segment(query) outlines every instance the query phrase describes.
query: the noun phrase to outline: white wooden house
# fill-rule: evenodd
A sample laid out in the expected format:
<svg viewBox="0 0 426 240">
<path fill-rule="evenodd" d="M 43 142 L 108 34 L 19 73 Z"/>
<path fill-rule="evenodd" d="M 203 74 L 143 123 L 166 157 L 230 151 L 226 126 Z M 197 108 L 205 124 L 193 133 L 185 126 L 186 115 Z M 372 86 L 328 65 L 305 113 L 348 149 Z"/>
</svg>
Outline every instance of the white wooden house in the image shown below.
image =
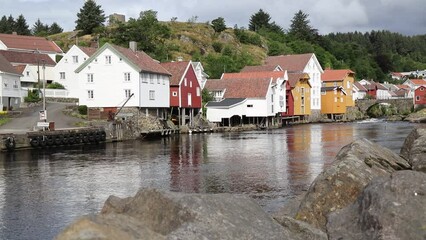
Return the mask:
<svg viewBox="0 0 426 240">
<path fill-rule="evenodd" d="M 54 69 L 54 81 L 59 83 L 63 85 L 68 92 L 67 97 L 72 98 L 79 98 L 79 84 L 75 70 L 87 60 L 91 56 L 95 53 L 97 49 L 96 48 L 80 47 L 82 46 L 73 45 L 63 57 L 57 64 Z"/>
<path fill-rule="evenodd" d="M 21 75 L 7 60 L 7 59 L 0 55 L 0 111 L 6 110 L 10 110 L 19 107 L 21 102 L 21 86 L 20 79 Z"/>
<path fill-rule="evenodd" d="M 166 70 L 156 61 L 141 51 L 136 51 L 136 46 L 132 45 L 134 49 L 120 47 L 107 43 L 100 48 L 79 67 L 74 71 L 78 74 L 79 90 L 79 99 L 80 105 L 86 105 L 91 108 L 111 108 L 116 109 L 120 107 L 128 100 L 125 107 L 136 107 L 147 114 L 155 115 L 165 118 L 167 114 L 170 104 L 170 78 L 171 74 Z"/>
<path fill-rule="evenodd" d="M 193 67 L 197 77 L 199 84 L 202 90 L 204 87 L 206 82 L 209 77 L 209 75 L 208 74 L 204 72 L 204 69 L 201 63 L 202 62 L 192 62 Z"/>
</svg>

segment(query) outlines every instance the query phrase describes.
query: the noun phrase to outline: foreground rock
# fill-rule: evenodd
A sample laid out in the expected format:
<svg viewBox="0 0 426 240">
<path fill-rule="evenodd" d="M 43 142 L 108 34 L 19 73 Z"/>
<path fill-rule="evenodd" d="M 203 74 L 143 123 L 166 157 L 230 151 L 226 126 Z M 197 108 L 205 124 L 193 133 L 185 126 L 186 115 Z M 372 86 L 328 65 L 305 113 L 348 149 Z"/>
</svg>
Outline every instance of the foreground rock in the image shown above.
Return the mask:
<svg viewBox="0 0 426 240">
<path fill-rule="evenodd" d="M 343 208 L 354 202 L 365 186 L 375 177 L 382 176 L 386 176 L 397 170 L 410 169 L 411 167 L 408 162 L 390 150 L 364 139 L 362 140 L 357 140 L 341 149 L 331 166 L 323 172 L 315 179 L 302 202 L 296 215 L 296 219 L 304 221 L 324 231 L 326 228 L 326 219 L 329 213 Z"/>
<path fill-rule="evenodd" d="M 408 239 L 412 240 L 417 239 L 426 239 L 426 174 L 421 172 L 411 171 L 398 171 L 389 176 L 375 179 L 366 187 L 356 202 L 352 205 L 338 212 L 331 214 L 327 225 L 329 239 Z"/>
<path fill-rule="evenodd" d="M 425 172 L 426 174 L 426 128 L 416 128 L 407 137 L 401 150 L 401 156 L 407 159 L 412 166 L 413 170 Z"/>
<path fill-rule="evenodd" d="M 164 192 L 153 190 L 141 190 L 133 197 L 122 199 L 111 196 L 106 202 L 100 214 L 95 216 L 84 217 L 65 229 L 57 238 L 61 240 L 66 239 L 304 239 L 293 236 L 290 231 L 284 228 L 263 211 L 250 197 L 226 194 L 188 194 Z"/>
</svg>

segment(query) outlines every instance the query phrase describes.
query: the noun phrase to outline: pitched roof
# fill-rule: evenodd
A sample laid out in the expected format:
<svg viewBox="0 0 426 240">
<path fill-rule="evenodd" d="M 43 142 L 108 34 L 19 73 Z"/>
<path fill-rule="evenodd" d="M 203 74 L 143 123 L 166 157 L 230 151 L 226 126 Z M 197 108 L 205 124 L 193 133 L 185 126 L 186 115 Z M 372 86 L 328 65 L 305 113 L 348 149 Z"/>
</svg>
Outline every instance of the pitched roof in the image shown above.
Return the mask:
<svg viewBox="0 0 426 240">
<path fill-rule="evenodd" d="M 289 73 L 288 76 L 289 79 L 288 80 L 291 87 L 294 88 L 299 80 L 302 79 L 309 79 L 309 75 L 305 73 Z"/>
<path fill-rule="evenodd" d="M 400 97 L 404 97 L 406 96 L 408 92 L 407 89 L 400 89 L 396 91 L 393 92 L 397 95 L 396 96 Z"/>
<path fill-rule="evenodd" d="M 24 71 L 26 67 L 26 65 L 17 65 L 13 67 L 17 70 L 16 71 L 22 74 Z"/>
<path fill-rule="evenodd" d="M 410 79 L 411 82 L 415 85 L 425 85 L 426 83 L 426 81 L 423 79 Z"/>
<path fill-rule="evenodd" d="M 266 81 L 267 78 L 234 78 L 230 79 L 208 80 L 205 87 L 211 91 L 214 90 L 221 90 L 225 89 L 224 98 L 265 98 L 271 81 Z"/>
<path fill-rule="evenodd" d="M 172 75 L 170 81 L 170 85 L 179 85 L 181 80 L 183 76 L 186 72 L 189 66 L 190 62 L 186 61 L 179 61 L 177 62 L 171 62 L 161 63 L 162 68 L 163 67 Z"/>
<path fill-rule="evenodd" d="M 247 99 L 245 98 L 226 98 L 221 101 L 217 102 L 211 101 L 206 104 L 206 107 L 229 107 L 243 102 Z"/>
<path fill-rule="evenodd" d="M 145 53 L 146 52 L 140 51 L 134 51 L 128 48 L 124 48 L 119 46 L 113 45 L 111 45 L 107 43 L 107 44 L 111 46 L 118 51 L 134 64 L 139 68 L 141 72 L 158 73 L 167 75 L 171 75 L 167 70 L 160 65 L 158 61 L 155 60 Z"/>
<path fill-rule="evenodd" d="M 51 66 L 55 66 L 57 64 L 46 54 L 42 54 L 27 52 L 18 52 L 12 51 L 0 50 L 0 55 L 2 55 L 11 63 L 28 64 L 32 64 L 37 65 L 39 62 L 40 66 L 41 66 L 43 62 L 47 65 Z"/>
<path fill-rule="evenodd" d="M 267 71 L 263 72 L 250 72 L 230 73 L 225 73 L 223 74 L 221 79 L 225 79 L 244 78 L 248 79 L 257 78 L 263 78 L 267 80 L 271 80 L 271 78 L 275 80 L 273 81 L 275 82 L 280 78 L 284 78 L 284 76 L 285 72 L 279 71 Z"/>
<path fill-rule="evenodd" d="M 97 51 L 97 48 L 85 47 L 78 46 L 78 48 L 80 48 L 84 53 L 90 57 L 91 56 Z"/>
<path fill-rule="evenodd" d="M 386 87 L 379 83 L 375 83 L 377 87 L 377 89 L 384 90 L 388 90 Z"/>
<path fill-rule="evenodd" d="M 321 77 L 322 81 L 341 81 L 349 75 L 352 74 L 354 74 L 354 72 L 348 69 L 335 70 L 331 70 L 327 69 L 328 70 L 324 70 L 324 72 Z"/>
<path fill-rule="evenodd" d="M 259 66 L 246 66 L 240 71 L 243 72 L 262 72 L 271 71 L 275 71 L 277 67 L 278 67 L 282 68 L 278 65 L 261 65 Z"/>
<path fill-rule="evenodd" d="M 10 63 L 5 57 L 0 54 L 0 72 L 3 72 L 13 74 L 20 74 Z"/>
<path fill-rule="evenodd" d="M 33 51 L 37 50 L 46 52 L 50 52 L 63 53 L 63 52 L 54 42 L 42 37 L 29 36 L 25 36 L 12 34 L 0 34 L 0 41 L 4 43 L 8 49 L 24 50 Z"/>
<path fill-rule="evenodd" d="M 364 92 L 368 91 L 366 87 L 365 89 L 365 86 L 356 81 L 355 80 L 354 84 L 358 90 L 359 91 L 366 91 Z"/>
<path fill-rule="evenodd" d="M 395 86 L 401 89 L 407 89 L 411 88 L 407 85 L 401 84 L 399 85 L 397 85 Z"/>
<path fill-rule="evenodd" d="M 281 68 L 286 70 L 290 72 L 298 72 L 303 71 L 306 66 L 313 55 L 313 53 L 309 53 L 307 54 L 285 55 L 275 56 L 271 56 L 267 57 L 265 61 L 265 65 L 277 65 L 281 66 Z"/>
</svg>

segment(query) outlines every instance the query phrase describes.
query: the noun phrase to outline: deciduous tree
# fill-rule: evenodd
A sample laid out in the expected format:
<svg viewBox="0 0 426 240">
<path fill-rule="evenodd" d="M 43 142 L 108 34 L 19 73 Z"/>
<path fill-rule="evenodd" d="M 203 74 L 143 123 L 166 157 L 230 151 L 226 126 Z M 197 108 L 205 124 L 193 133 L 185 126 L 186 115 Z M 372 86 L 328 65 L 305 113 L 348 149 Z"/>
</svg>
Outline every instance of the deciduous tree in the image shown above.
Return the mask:
<svg viewBox="0 0 426 240">
<path fill-rule="evenodd" d="M 217 18 L 211 21 L 212 26 L 215 31 L 215 32 L 219 33 L 225 30 L 226 28 L 226 26 L 224 18 L 220 17 Z"/>
</svg>

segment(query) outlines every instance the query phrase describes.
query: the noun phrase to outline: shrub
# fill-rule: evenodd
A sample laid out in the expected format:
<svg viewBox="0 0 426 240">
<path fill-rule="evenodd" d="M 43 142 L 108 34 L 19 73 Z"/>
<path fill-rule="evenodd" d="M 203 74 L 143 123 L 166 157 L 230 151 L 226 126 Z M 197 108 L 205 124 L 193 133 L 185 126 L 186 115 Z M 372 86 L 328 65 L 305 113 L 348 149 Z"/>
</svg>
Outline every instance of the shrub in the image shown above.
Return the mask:
<svg viewBox="0 0 426 240">
<path fill-rule="evenodd" d="M 36 102 L 39 102 L 41 99 L 39 95 L 39 93 L 37 89 L 32 89 L 34 90 L 28 90 L 28 96 L 23 99 L 25 100 L 23 101 L 32 103 Z"/>
<path fill-rule="evenodd" d="M 79 114 L 83 115 L 87 115 L 88 109 L 86 105 L 80 105 L 79 107 L 78 105 L 78 110 Z"/>
<path fill-rule="evenodd" d="M 219 53 L 221 52 L 223 48 L 223 44 L 220 42 L 214 42 L 213 41 L 212 46 L 215 52 Z"/>
<path fill-rule="evenodd" d="M 51 89 L 65 89 L 65 87 L 61 84 L 56 82 L 52 82 L 54 83 L 51 83 L 46 86 L 46 88 Z"/>
</svg>

